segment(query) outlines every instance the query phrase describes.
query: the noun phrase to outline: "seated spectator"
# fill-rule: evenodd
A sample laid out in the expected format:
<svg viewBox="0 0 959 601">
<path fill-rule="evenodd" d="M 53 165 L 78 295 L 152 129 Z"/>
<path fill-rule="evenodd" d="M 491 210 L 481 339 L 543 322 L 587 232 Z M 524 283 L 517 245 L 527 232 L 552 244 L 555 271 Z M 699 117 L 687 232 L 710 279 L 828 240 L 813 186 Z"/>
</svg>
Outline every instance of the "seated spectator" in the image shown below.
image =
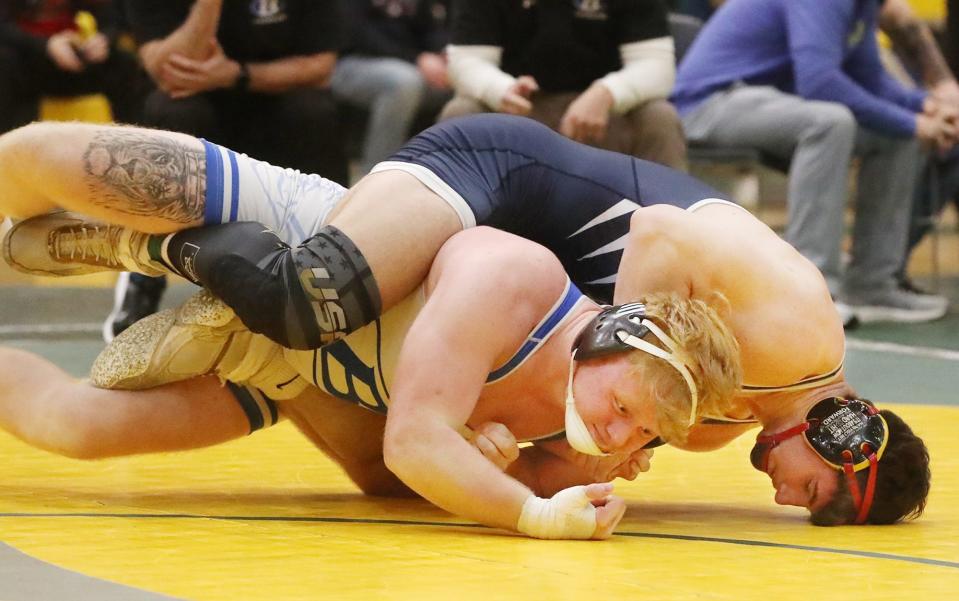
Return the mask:
<svg viewBox="0 0 959 601">
<path fill-rule="evenodd" d="M 893 43 L 893 51 L 901 63 L 901 81 L 910 86 L 922 86 L 928 90 L 931 98 L 945 111 L 952 111 L 953 115 L 959 115 L 959 86 L 949 65 L 959 65 L 959 60 L 947 61 L 928 25 L 917 16 L 906 0 L 885 0 L 880 13 L 880 27 Z M 909 257 L 913 250 L 931 229 L 934 215 L 950 202 L 959 206 L 959 147 L 954 147 L 947 153 L 931 153 L 925 165 L 925 171 L 919 179 L 913 201 L 913 212 L 907 247 L 900 274 L 900 284 L 908 289 L 918 290 L 906 273 Z M 955 34 L 956 9 L 952 1 L 947 3 L 947 35 L 945 49 L 956 55 L 956 46 L 950 42 Z"/>
<path fill-rule="evenodd" d="M 443 49 L 446 44 L 446 4 L 435 0 L 346 0 L 341 5 L 349 34 L 347 43 L 337 63 L 331 82 L 332 93 L 339 100 L 369 112 L 360 161 L 360 172 L 364 174 L 402 145 L 411 135 L 411 128 L 420 113 L 427 112 L 434 118 L 451 95 L 447 77 L 447 67 Z"/>
<path fill-rule="evenodd" d="M 949 115 L 923 91 L 907 90 L 886 74 L 880 62 L 876 38 L 879 0 L 728 0 L 705 25 L 680 65 L 674 97 L 691 142 L 751 147 L 786 160 L 791 158 L 786 239 L 823 271 L 841 313 L 849 311 L 863 321 L 925 321 L 941 317 L 947 309 L 947 299 L 903 289 L 895 278 L 907 244 L 911 198 L 919 160 L 920 142 L 946 149 L 954 144 L 957 130 Z M 853 151 L 861 158 L 851 263 L 842 271 L 842 248 L 848 167 Z"/>
<path fill-rule="evenodd" d="M 272 163 L 347 183 L 346 161 L 338 131 L 336 107 L 328 86 L 336 60 L 341 23 L 336 0 L 285 0 L 281 2 L 225 2 L 221 0 L 127 0 L 126 8 L 143 64 L 158 88 L 147 98 L 143 121 L 148 125 L 200 136 Z M 118 283 L 117 304 L 103 329 L 107 340 L 157 308 L 164 283 L 135 275 Z"/>
<path fill-rule="evenodd" d="M 623 152 L 679 169 L 685 169 L 686 149 L 681 125 L 674 108 L 666 101 L 675 77 L 674 49 L 663 4 L 657 0 L 579 0 L 572 2 L 525 0 L 453 0 L 451 16 L 450 75 L 456 95 L 441 113 L 440 120 L 477 112 L 492 111 L 530 116 L 572 139 Z"/>
<path fill-rule="evenodd" d="M 145 89 L 135 57 L 116 48 L 116 36 L 121 30 L 119 12 L 110 0 L 10 0 L 0 3 L 0 134 L 36 119 L 38 115 L 39 101 L 42 96 L 66 97 L 96 93 L 103 93 L 110 102 L 115 119 L 130 123 L 137 122 Z M 84 33 L 78 30 L 75 20 L 78 11 L 87 11 L 95 18 L 98 31 Z"/>
</svg>

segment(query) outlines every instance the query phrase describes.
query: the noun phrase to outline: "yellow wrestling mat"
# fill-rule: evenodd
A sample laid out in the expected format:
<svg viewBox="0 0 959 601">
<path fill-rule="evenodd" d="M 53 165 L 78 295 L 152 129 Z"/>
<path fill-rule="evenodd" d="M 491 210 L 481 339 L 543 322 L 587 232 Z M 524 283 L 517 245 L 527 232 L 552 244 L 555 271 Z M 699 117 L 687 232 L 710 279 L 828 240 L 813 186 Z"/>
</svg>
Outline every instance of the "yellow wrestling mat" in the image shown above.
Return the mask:
<svg viewBox="0 0 959 601">
<path fill-rule="evenodd" d="M 0 595 L 4 599 L 155 599 L 148 591 L 178 598 L 204 600 L 369 599 L 699 599 L 871 599 L 954 599 L 959 587 L 959 518 L 959 463 L 955 430 L 959 408 L 892 405 L 925 437 L 933 457 L 934 488 L 925 517 L 914 523 L 891 527 L 819 528 L 807 524 L 803 510 L 774 506 L 769 480 L 748 465 L 749 436 L 719 452 L 698 455 L 660 448 L 651 471 L 632 483 L 619 482 L 618 491 L 630 502 L 627 514 L 614 539 L 604 542 L 536 541 L 468 524 L 420 501 L 365 499 L 330 462 L 287 423 L 232 444 L 202 451 L 88 463 L 57 458 L 0 435 L 0 454 L 4 459 L 0 498 L 0 537 L 8 545 L 7 556 L 36 566 L 17 570 L 4 558 L 5 570 L 36 589 L 22 597 Z M 60 579 L 68 583 L 63 597 L 45 591 Z M 84 594 L 84 587 L 116 587 L 113 597 L 105 593 Z"/>
</svg>

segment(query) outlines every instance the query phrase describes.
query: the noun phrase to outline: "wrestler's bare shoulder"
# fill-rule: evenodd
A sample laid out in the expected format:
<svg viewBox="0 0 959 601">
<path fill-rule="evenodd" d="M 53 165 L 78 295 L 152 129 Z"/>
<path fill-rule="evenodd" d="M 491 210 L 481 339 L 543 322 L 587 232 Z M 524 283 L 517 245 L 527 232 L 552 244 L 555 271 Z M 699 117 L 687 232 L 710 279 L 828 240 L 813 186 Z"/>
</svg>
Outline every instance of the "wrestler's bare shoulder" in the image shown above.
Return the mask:
<svg viewBox="0 0 959 601">
<path fill-rule="evenodd" d="M 482 226 L 461 231 L 450 238 L 441 248 L 435 259 L 426 283 L 426 292 L 429 296 L 441 280 L 458 288 L 469 291 L 472 298 L 483 299 L 485 304 L 509 305 L 510 319 L 519 319 L 518 325 L 530 319 L 533 325 L 554 304 L 565 288 L 568 279 L 559 259 L 543 246 L 529 240 L 492 228 Z"/>
</svg>

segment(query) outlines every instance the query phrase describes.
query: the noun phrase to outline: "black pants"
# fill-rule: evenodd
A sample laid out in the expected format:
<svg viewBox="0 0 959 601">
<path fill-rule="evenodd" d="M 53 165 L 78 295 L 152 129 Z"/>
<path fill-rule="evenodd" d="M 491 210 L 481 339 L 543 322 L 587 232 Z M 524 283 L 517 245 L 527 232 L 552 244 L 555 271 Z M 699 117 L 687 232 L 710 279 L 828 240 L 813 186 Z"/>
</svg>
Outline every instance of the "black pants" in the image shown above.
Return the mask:
<svg viewBox="0 0 959 601">
<path fill-rule="evenodd" d="M 0 133 L 13 129 L 36 119 L 38 115 L 38 101 L 43 96 L 60 96 L 65 97 L 96 93 L 103 93 L 110 102 L 115 120 L 128 123 L 139 123 L 144 100 L 149 85 L 148 80 L 132 55 L 112 46 L 108 59 L 102 63 L 87 65 L 83 71 L 76 73 L 61 70 L 43 51 L 14 47 L 0 47 Z"/>
<path fill-rule="evenodd" d="M 303 88 L 280 94 L 261 94 L 219 91 L 176 100 L 157 90 L 147 98 L 144 118 L 147 125 L 194 135 L 279 166 L 295 168 L 308 173 L 316 173 L 346 186 L 348 175 L 347 164 L 338 125 L 336 107 L 328 91 L 314 88 Z"/>
</svg>

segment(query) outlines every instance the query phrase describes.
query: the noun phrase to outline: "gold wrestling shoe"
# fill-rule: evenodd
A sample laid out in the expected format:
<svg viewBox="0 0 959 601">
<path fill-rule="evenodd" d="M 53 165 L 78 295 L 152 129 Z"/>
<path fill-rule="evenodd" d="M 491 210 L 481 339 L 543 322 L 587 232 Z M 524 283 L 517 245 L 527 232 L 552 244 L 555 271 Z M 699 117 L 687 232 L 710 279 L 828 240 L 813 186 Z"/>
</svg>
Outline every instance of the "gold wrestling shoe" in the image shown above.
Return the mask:
<svg viewBox="0 0 959 601">
<path fill-rule="evenodd" d="M 146 247 L 150 235 L 115 225 L 105 224 L 79 214 L 66 211 L 59 211 L 34 217 L 15 223 L 6 234 L 3 244 L 3 255 L 7 263 L 18 271 L 32 275 L 59 276 L 80 275 L 108 270 L 140 272 L 152 276 L 166 274 L 148 256 Z"/>
<path fill-rule="evenodd" d="M 193 296 L 177 309 L 160 311 L 137 322 L 117 336 L 99 355 L 91 368 L 90 382 L 97 387 L 132 390 L 149 388 L 202 375 L 215 374 L 224 380 L 256 387 L 273 400 L 283 400 L 295 397 L 307 386 L 306 382 L 284 358 L 282 347 L 263 336 L 250 332 L 228 306 L 204 289 Z"/>
</svg>

